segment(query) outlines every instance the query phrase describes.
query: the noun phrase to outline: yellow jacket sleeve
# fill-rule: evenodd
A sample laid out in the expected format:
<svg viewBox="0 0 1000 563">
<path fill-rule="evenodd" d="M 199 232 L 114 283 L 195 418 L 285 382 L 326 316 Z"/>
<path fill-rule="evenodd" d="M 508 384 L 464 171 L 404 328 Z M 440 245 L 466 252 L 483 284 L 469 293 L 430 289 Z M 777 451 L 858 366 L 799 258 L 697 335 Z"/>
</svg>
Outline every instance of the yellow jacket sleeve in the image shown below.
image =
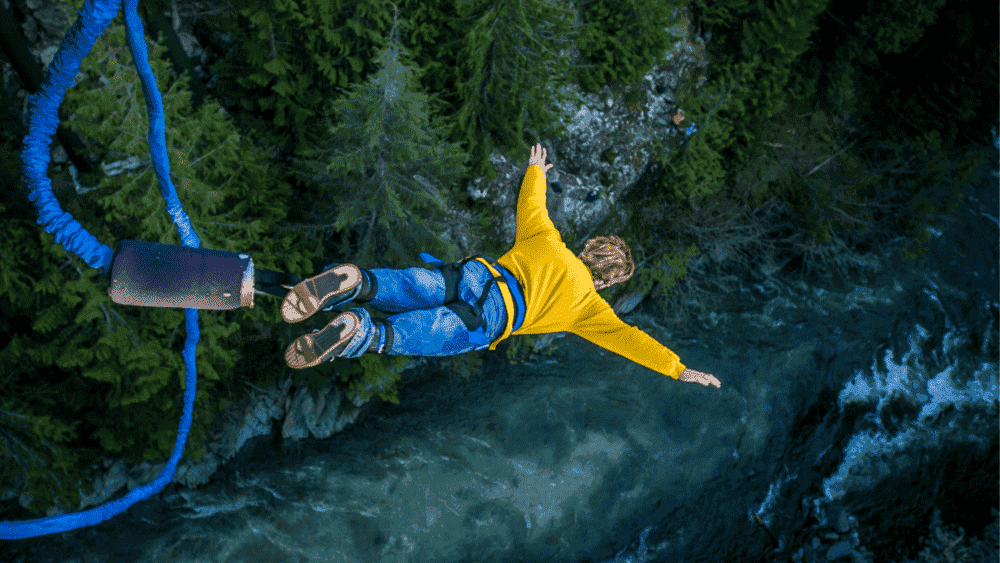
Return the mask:
<svg viewBox="0 0 1000 563">
<path fill-rule="evenodd" d="M 530 238 L 538 234 L 551 231 L 557 231 L 554 224 L 549 217 L 546 205 L 546 180 L 545 173 L 539 165 L 530 165 L 527 170 L 520 190 L 516 212 L 517 222 L 516 242 Z"/>
<path fill-rule="evenodd" d="M 609 306 L 606 311 L 585 321 L 578 321 L 570 331 L 593 343 L 654 371 L 673 378 L 677 380 L 686 367 L 679 361 L 679 356 L 671 350 L 637 327 L 631 326 L 620 320 Z"/>
</svg>

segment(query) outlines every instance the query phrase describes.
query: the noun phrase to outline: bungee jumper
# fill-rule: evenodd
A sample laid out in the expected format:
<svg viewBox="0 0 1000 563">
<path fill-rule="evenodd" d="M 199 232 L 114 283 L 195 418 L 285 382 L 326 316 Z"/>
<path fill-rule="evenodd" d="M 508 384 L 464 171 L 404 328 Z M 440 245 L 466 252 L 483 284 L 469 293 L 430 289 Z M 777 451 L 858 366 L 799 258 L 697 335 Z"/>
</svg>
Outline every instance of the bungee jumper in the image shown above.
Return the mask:
<svg viewBox="0 0 1000 563">
<path fill-rule="evenodd" d="M 177 228 L 183 246 L 122 239 L 115 250 L 101 243 L 57 203 L 47 173 L 48 147 L 59 122 L 57 111 L 66 90 L 72 87 L 81 62 L 119 11 L 118 0 L 86 0 L 49 66 L 49 77 L 29 99 L 22 171 L 39 214 L 37 222 L 65 248 L 108 277 L 110 298 L 117 304 L 185 309 L 185 382 L 181 420 L 171 457 L 151 483 L 134 488 L 121 498 L 84 511 L 19 522 L 0 521 L 0 540 L 34 537 L 96 525 L 161 491 L 171 480 L 183 453 L 192 420 L 197 380 L 195 353 L 199 337 L 198 310 L 252 307 L 255 294 L 284 296 L 280 314 L 287 323 L 301 322 L 320 310 L 329 311 L 355 301 L 395 314 L 386 321 L 374 319 L 359 306 L 337 315 L 325 328 L 295 339 L 286 350 L 286 363 L 298 370 L 338 357 L 353 358 L 370 351 L 379 354 L 444 356 L 495 347 L 512 334 L 538 334 L 568 331 L 649 368 L 676 379 L 721 387 L 718 379 L 686 368 L 674 353 L 637 328 L 624 324 L 596 291 L 629 278 L 634 270 L 627 247 L 618 237 L 591 239 L 578 258 L 566 247 L 546 212 L 545 150 L 534 146 L 518 201 L 516 245 L 497 261 L 480 253 L 450 265 L 424 252 L 419 256 L 436 269 L 362 269 L 352 264 L 333 264 L 306 281 L 290 274 L 256 268 L 249 254 L 203 249 L 171 181 L 166 149 L 163 105 L 149 63 L 142 23 L 136 12 L 137 0 L 123 0 L 127 39 L 142 85 L 149 121 L 148 139 L 153 166 L 167 210 Z"/>
<path fill-rule="evenodd" d="M 396 313 L 387 320 L 375 319 L 361 306 L 340 313 L 323 328 L 295 339 L 286 350 L 286 363 L 293 369 L 308 368 L 338 357 L 355 358 L 367 352 L 411 356 L 449 356 L 487 348 L 491 350 L 510 335 L 570 332 L 653 370 L 676 379 L 721 387 L 721 383 L 712 375 L 687 369 L 676 354 L 636 327 L 623 323 L 597 291 L 629 279 L 634 271 L 630 251 L 620 237 L 598 237 L 590 239 L 578 257 L 567 248 L 546 210 L 546 189 L 546 150 L 535 144 L 518 198 L 515 246 L 498 260 L 479 253 L 449 265 L 427 253 L 419 253 L 422 260 L 436 269 L 363 269 L 353 264 L 330 264 L 319 274 L 296 284 L 283 300 L 281 311 L 284 322 L 295 323 L 309 318 L 319 310 L 330 311 L 354 304 L 367 304 L 383 312 Z"/>
</svg>

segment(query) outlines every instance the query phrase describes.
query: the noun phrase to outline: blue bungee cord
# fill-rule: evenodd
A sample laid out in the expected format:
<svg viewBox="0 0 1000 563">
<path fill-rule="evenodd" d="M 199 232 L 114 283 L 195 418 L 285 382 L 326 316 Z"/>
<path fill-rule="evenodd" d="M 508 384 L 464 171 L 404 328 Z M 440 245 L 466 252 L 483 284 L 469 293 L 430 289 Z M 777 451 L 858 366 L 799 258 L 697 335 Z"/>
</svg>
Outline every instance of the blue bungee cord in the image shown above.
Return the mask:
<svg viewBox="0 0 1000 563">
<path fill-rule="evenodd" d="M 22 154 L 23 172 L 30 189 L 29 199 L 40 209 L 38 223 L 62 245 L 94 268 L 100 268 L 108 277 L 114 254 L 111 248 L 101 243 L 67 212 L 61 209 L 53 193 L 46 169 L 50 159 L 48 147 L 59 122 L 57 110 L 67 89 L 73 85 L 82 60 L 90 51 L 98 38 L 118 13 L 118 0 L 87 0 L 74 23 L 67 32 L 49 67 L 49 78 L 29 99 L 28 130 Z M 200 335 L 198 309 L 185 308 L 186 341 L 182 355 L 185 363 L 185 383 L 183 411 L 173 451 L 166 465 L 152 482 L 134 489 L 121 498 L 82 512 L 18 522 L 0 522 L 0 539 L 18 539 L 46 535 L 98 524 L 124 511 L 134 504 L 159 492 L 171 481 L 183 452 L 192 421 L 197 378 L 195 354 Z M 194 231 L 171 182 L 165 140 L 165 128 L 163 106 L 149 62 L 142 23 L 136 12 L 137 0 L 124 0 L 124 12 L 129 46 L 142 83 L 149 121 L 148 139 L 153 165 L 168 212 L 176 225 L 184 247 L 195 249 L 200 247 L 200 239 Z"/>
</svg>

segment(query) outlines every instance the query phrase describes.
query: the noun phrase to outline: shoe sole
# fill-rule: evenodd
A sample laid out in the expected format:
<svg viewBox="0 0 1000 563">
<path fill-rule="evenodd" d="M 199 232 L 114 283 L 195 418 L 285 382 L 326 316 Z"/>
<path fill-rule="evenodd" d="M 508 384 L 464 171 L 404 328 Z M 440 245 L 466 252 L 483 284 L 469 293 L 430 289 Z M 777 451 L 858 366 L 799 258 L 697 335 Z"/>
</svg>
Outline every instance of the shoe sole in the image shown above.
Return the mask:
<svg viewBox="0 0 1000 563">
<path fill-rule="evenodd" d="M 307 319 L 331 302 L 348 295 L 362 284 L 362 272 L 358 266 L 351 264 L 341 264 L 295 285 L 286 296 L 282 302 L 281 313 L 283 320 L 288 323 L 297 323 Z"/>
<path fill-rule="evenodd" d="M 286 350 L 286 362 L 289 367 L 295 369 L 303 369 L 315 366 L 343 352 L 356 334 L 360 326 L 360 319 L 355 313 L 347 311 L 341 314 L 320 331 L 304 335 L 292 342 Z"/>
</svg>

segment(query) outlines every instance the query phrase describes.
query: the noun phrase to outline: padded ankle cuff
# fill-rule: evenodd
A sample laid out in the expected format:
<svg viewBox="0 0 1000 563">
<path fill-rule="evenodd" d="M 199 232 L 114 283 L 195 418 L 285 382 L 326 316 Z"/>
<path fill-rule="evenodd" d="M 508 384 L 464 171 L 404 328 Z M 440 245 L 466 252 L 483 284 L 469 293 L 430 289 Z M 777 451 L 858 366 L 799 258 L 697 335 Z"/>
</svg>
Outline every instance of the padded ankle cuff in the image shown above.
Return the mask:
<svg viewBox="0 0 1000 563">
<path fill-rule="evenodd" d="M 393 332 L 391 324 L 388 321 L 380 319 L 373 319 L 373 326 L 378 333 L 369 346 L 367 352 L 386 355 L 391 351 L 393 340 Z"/>
<path fill-rule="evenodd" d="M 374 299 L 377 293 L 377 278 L 367 270 L 361 268 L 362 274 L 362 286 L 360 291 L 354 301 L 358 303 L 364 303 L 369 302 Z"/>
</svg>

